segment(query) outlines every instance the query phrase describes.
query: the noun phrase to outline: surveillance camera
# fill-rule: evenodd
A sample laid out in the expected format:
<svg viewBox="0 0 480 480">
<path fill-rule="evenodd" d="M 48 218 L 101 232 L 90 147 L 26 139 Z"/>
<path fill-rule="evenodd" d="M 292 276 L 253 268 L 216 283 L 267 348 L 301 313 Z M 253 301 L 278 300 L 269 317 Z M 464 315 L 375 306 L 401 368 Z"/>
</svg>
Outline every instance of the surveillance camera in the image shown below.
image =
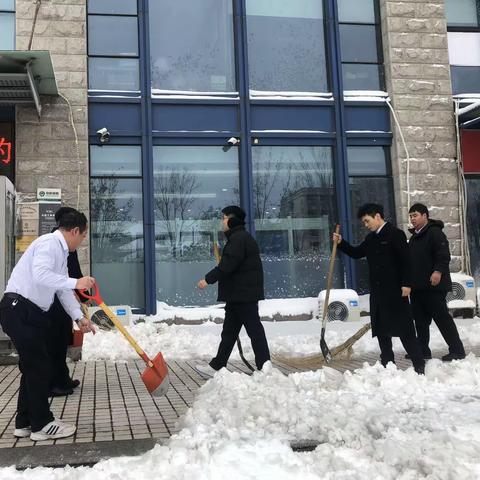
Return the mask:
<svg viewBox="0 0 480 480">
<path fill-rule="evenodd" d="M 105 126 L 96 132 L 100 142 L 103 143 L 107 143 L 110 139 L 110 133 Z"/>
<path fill-rule="evenodd" d="M 230 137 L 227 142 L 228 142 L 228 144 L 233 146 L 239 143 L 241 141 L 238 138 L 234 137 Z"/>
</svg>

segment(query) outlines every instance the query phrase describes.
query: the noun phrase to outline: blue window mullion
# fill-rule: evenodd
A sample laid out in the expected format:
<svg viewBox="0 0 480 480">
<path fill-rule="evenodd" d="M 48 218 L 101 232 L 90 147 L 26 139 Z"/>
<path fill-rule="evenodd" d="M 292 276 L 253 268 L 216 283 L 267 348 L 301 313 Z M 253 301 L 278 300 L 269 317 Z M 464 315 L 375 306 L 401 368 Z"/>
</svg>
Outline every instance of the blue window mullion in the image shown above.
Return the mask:
<svg viewBox="0 0 480 480">
<path fill-rule="evenodd" d="M 140 76 L 142 123 L 142 171 L 144 226 L 144 268 L 145 290 L 145 306 L 147 315 L 156 314 L 156 298 L 155 223 L 153 199 L 154 199 L 153 158 L 152 117 L 151 90 L 150 59 L 149 31 L 148 0 L 139 0 L 138 10 L 139 24 Z"/>
<path fill-rule="evenodd" d="M 253 182 L 251 140 L 251 130 L 249 88 L 248 55 L 246 16 L 246 7 L 245 0 L 233 0 L 234 12 L 234 23 L 236 48 L 237 86 L 240 97 L 239 113 L 240 125 L 240 144 L 239 148 L 240 160 L 239 164 L 240 170 L 240 196 L 242 205 L 247 214 L 247 226 L 249 231 L 254 235 Z"/>
<path fill-rule="evenodd" d="M 327 36 L 328 41 L 331 72 L 331 90 L 335 99 L 334 109 L 335 113 L 336 144 L 334 162 L 335 160 L 335 177 L 339 218 L 339 223 L 341 224 L 342 234 L 347 240 L 352 238 L 352 231 L 350 220 L 352 218 L 351 211 L 349 187 L 347 155 L 343 90 L 342 66 L 340 48 L 340 32 L 338 19 L 337 0 L 325 0 Z M 348 287 L 355 288 L 356 280 L 355 269 L 355 265 L 350 257 L 344 256 L 346 283 Z"/>
</svg>

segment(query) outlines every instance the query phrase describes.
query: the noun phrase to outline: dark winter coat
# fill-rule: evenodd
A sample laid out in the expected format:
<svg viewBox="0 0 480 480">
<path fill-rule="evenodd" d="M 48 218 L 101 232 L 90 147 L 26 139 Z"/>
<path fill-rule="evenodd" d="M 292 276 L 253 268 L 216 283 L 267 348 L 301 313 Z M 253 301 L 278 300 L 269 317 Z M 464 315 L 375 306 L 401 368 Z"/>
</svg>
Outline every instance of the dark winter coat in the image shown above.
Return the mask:
<svg viewBox="0 0 480 480">
<path fill-rule="evenodd" d="M 448 240 L 443 232 L 444 222 L 437 220 L 429 220 L 425 226 L 419 233 L 415 233 L 414 228 L 409 230 L 412 235 L 409 242 L 409 248 L 412 266 L 412 289 L 417 290 L 433 290 L 446 292 L 451 291 L 452 285 L 449 268 L 450 259 L 451 259 Z M 434 271 L 438 271 L 442 273 L 441 280 L 437 286 L 432 286 L 430 282 L 430 276 Z"/>
<path fill-rule="evenodd" d="M 361 244 L 357 246 L 352 246 L 344 240 L 338 245 L 339 249 L 353 258 L 359 259 L 366 256 L 369 268 L 370 292 L 370 311 L 373 336 L 390 336 L 394 337 L 403 336 L 411 337 L 415 335 L 414 325 L 411 315 L 408 297 L 402 297 L 401 286 L 407 287 L 411 286 L 411 273 L 409 252 L 405 233 L 387 222 L 378 234 L 374 232 L 369 233 Z"/>
<path fill-rule="evenodd" d="M 245 229 L 242 224 L 231 229 L 226 232 L 227 242 L 223 250 L 221 259 L 218 265 L 205 276 L 205 279 L 208 284 L 215 284 L 218 280 L 218 301 L 245 303 L 248 302 L 254 302 L 264 299 L 263 272 L 259 249 L 256 241 Z"/>
</svg>

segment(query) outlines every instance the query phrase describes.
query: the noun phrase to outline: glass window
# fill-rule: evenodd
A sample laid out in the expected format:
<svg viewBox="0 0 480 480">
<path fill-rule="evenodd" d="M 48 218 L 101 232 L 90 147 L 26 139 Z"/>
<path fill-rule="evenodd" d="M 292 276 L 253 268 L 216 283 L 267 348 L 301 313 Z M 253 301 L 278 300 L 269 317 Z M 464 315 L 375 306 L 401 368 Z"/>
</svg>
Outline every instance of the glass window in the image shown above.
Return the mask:
<svg viewBox="0 0 480 480">
<path fill-rule="evenodd" d="M 480 281 L 480 177 L 467 177 L 466 181 L 467 191 L 467 223 L 470 257 L 472 272 L 478 284 Z"/>
<path fill-rule="evenodd" d="M 374 24 L 376 22 L 375 15 L 374 0 L 337 0 L 339 22 L 368 23 Z"/>
<path fill-rule="evenodd" d="M 250 86 L 251 90 L 269 91 L 328 92 L 328 86 L 325 51 L 325 41 L 323 11 L 323 2 L 319 0 L 247 0 L 247 27 Z"/>
<path fill-rule="evenodd" d="M 465 27 L 475 27 L 479 26 L 479 2 L 475 0 L 445 0 L 445 7 L 447 22 L 448 26 Z"/>
<path fill-rule="evenodd" d="M 343 76 L 343 86 L 344 90 L 381 90 L 382 86 L 380 77 L 382 70 L 382 66 L 377 64 L 345 63 L 347 64 L 342 64 Z"/>
<path fill-rule="evenodd" d="M 237 148 L 232 148 L 225 153 L 220 146 L 155 146 L 154 151 L 154 193 L 157 299 L 172 305 L 193 305 L 210 304 L 216 302 L 216 289 L 212 288 L 202 292 L 195 288 L 195 283 L 214 267 L 213 244 L 223 238 L 221 231 L 221 209 L 227 205 L 239 203 L 239 177 Z"/>
<path fill-rule="evenodd" d="M 15 0 L 0 0 L 0 10 L 5 11 L 15 11 Z"/>
<path fill-rule="evenodd" d="M 106 91 L 110 90 L 117 91 L 135 91 L 140 90 L 139 75 L 139 59 L 94 57 L 89 59 L 89 89 L 94 90 L 101 90 Z"/>
<path fill-rule="evenodd" d="M 261 250 L 265 277 L 265 289 L 267 297 L 305 297 L 316 296 L 325 286 L 331 243 L 330 238 L 331 230 L 337 219 L 336 215 L 335 192 L 331 147 L 290 146 L 253 147 L 253 188 L 256 236 Z M 337 264 L 336 283 L 341 284 L 341 265 Z"/>
<path fill-rule="evenodd" d="M 387 173 L 385 154 L 384 148 L 378 147 L 372 147 L 363 146 L 359 147 L 348 147 L 347 151 L 348 159 L 348 165 L 349 175 L 353 176 L 364 175 L 386 175 Z"/>
<path fill-rule="evenodd" d="M 89 55 L 120 56 L 138 56 L 138 29 L 136 17 L 106 16 L 94 16 L 89 16 L 88 23 L 89 47 Z"/>
<path fill-rule="evenodd" d="M 141 146 L 102 146 L 92 145 L 90 148 L 90 172 L 91 176 L 141 176 Z"/>
<path fill-rule="evenodd" d="M 340 25 L 340 38 L 342 62 L 378 63 L 378 60 L 376 30 L 376 26 L 372 25 L 353 25 L 348 24 L 344 25 Z"/>
<path fill-rule="evenodd" d="M 452 86 L 453 94 L 470 93 L 478 93 L 480 89 L 480 66 L 451 66 Z"/>
<path fill-rule="evenodd" d="M 88 13 L 107 14 L 118 14 L 137 15 L 137 0 L 88 0 Z"/>
<path fill-rule="evenodd" d="M 10 13 L 0 12 L 0 50 L 15 50 L 15 13 Z"/>
<path fill-rule="evenodd" d="M 102 288 L 102 294 L 108 304 L 113 305 L 126 304 L 136 308 L 145 308 L 143 220 L 142 179 L 98 178 L 91 180 L 91 228 L 92 273 Z"/>
<path fill-rule="evenodd" d="M 235 77 L 232 0 L 203 0 L 199 3 L 188 0 L 152 0 L 149 5 L 151 62 L 152 74 L 152 85 L 153 89 L 201 92 L 226 92 L 235 91 Z"/>
</svg>

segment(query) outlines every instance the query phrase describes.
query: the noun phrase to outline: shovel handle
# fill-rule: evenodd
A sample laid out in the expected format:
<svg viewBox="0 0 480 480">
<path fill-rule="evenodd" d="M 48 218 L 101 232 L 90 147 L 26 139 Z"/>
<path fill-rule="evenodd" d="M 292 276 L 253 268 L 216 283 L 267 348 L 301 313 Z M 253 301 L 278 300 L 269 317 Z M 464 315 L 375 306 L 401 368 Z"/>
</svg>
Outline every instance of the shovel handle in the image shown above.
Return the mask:
<svg viewBox="0 0 480 480">
<path fill-rule="evenodd" d="M 92 296 L 88 294 L 86 289 L 79 291 L 80 295 L 87 299 L 95 301 L 99 307 L 100 307 L 113 323 L 116 327 L 120 331 L 142 359 L 152 368 L 153 364 L 149 358 L 143 350 L 125 328 L 121 322 L 119 321 L 117 317 L 105 303 L 100 294 L 97 283 L 95 283 L 93 287 L 94 292 Z"/>
<path fill-rule="evenodd" d="M 89 291 L 85 289 L 79 290 L 79 294 L 86 299 L 91 300 L 93 300 L 99 305 L 104 302 L 100 294 L 98 286 L 95 282 L 93 288 L 94 292 L 92 296 L 87 293 Z"/>
</svg>

